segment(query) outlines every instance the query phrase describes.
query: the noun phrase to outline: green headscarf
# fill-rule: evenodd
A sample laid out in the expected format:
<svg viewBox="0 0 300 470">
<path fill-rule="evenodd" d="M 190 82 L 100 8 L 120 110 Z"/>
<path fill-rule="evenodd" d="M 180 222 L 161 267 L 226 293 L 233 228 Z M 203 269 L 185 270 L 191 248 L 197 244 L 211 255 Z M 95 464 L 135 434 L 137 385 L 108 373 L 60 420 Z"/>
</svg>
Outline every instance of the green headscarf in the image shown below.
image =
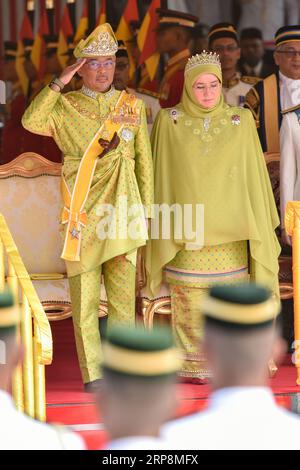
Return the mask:
<svg viewBox="0 0 300 470">
<path fill-rule="evenodd" d="M 268 173 L 252 115 L 249 110 L 224 105 L 223 97 L 214 109 L 207 110 L 200 107 L 193 95 L 192 85 L 199 73 L 213 73 L 221 79 L 218 67 L 205 65 L 192 68 L 187 74 L 181 103 L 173 109 L 161 109 L 154 124 L 151 138 L 154 162 L 155 204 L 166 204 L 170 207 L 174 204 L 179 204 L 182 208 L 186 204 L 191 204 L 194 222 L 196 218 L 196 204 L 204 204 L 204 246 L 211 246 L 249 239 L 251 279 L 265 285 L 278 294 L 278 258 L 280 247 L 274 230 L 279 224 L 279 220 Z M 149 240 L 147 247 L 146 266 L 150 290 L 153 294 L 157 293 L 163 278 L 163 268 L 189 243 L 193 243 L 184 232 L 180 240 L 171 229 L 171 239 L 162 238 Z"/>
<path fill-rule="evenodd" d="M 224 98 L 222 92 L 219 101 L 213 108 L 205 108 L 200 105 L 196 98 L 193 90 L 193 86 L 198 77 L 203 74 L 214 74 L 222 85 L 222 74 L 220 66 L 215 65 L 211 64 L 199 64 L 190 69 L 185 72 L 185 79 L 181 103 L 182 108 L 186 114 L 195 117 L 200 117 L 204 118 L 209 117 L 213 117 L 217 115 L 223 111 L 227 106 L 224 101 Z"/>
</svg>

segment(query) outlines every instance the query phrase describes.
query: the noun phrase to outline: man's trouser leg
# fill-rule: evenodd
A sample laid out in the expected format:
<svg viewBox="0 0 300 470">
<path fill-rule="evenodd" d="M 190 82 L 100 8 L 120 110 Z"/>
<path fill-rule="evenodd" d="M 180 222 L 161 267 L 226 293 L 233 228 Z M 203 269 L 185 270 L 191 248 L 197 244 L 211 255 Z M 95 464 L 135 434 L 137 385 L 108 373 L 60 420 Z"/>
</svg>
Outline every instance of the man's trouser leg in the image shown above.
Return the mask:
<svg viewBox="0 0 300 470">
<path fill-rule="evenodd" d="M 130 261 L 126 259 L 125 255 L 121 255 L 110 260 L 104 263 L 102 267 L 103 269 L 104 280 L 108 303 L 108 329 L 114 325 L 125 325 L 135 327 L 135 294 L 136 268 Z"/>
<path fill-rule="evenodd" d="M 100 365 L 101 359 L 101 344 L 99 328 L 98 315 L 100 299 L 101 265 L 95 269 L 89 272 L 78 275 L 69 279 L 70 292 L 72 305 L 72 313 L 76 345 L 79 363 L 84 384 L 85 383 L 93 381 L 101 377 Z"/>
</svg>

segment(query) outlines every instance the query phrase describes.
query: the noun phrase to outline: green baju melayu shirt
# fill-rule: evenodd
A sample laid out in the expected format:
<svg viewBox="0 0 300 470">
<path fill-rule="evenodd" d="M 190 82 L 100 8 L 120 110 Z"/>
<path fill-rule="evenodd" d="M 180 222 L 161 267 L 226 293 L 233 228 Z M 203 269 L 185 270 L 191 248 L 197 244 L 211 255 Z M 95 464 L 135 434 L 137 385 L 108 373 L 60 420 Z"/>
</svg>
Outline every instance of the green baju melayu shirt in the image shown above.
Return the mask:
<svg viewBox="0 0 300 470">
<path fill-rule="evenodd" d="M 136 109 L 137 118 L 135 122 L 125 119 L 119 134 L 120 142 L 117 148 L 109 152 L 102 158 L 98 160 L 85 206 L 88 218 L 87 225 L 82 230 L 80 261 L 66 262 L 69 277 L 89 271 L 118 255 L 134 253 L 138 247 L 144 245 L 147 237 L 143 218 L 150 216 L 153 199 L 153 176 L 151 150 L 149 141 L 144 103 L 138 99 Z M 33 101 L 23 116 L 22 123 L 27 130 L 41 135 L 52 136 L 63 153 L 64 157 L 62 172 L 70 192 L 72 193 L 79 165 L 84 153 L 94 136 L 116 105 L 121 93 L 113 88 L 105 93 L 97 93 L 85 87 L 78 91 L 62 94 L 55 92 L 46 86 Z M 134 230 L 130 233 L 129 224 Z M 142 204 L 144 213 L 140 210 Z"/>
</svg>

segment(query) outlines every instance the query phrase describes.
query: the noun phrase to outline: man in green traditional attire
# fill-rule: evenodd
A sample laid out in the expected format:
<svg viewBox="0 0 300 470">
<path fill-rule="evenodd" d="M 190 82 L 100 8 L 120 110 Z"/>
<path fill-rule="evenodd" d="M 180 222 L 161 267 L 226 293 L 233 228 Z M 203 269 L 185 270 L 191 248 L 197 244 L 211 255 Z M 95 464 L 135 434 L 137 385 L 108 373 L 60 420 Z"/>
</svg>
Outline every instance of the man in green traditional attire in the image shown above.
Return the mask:
<svg viewBox="0 0 300 470">
<path fill-rule="evenodd" d="M 103 274 L 108 300 L 109 325 L 117 324 L 135 325 L 135 289 L 136 255 L 138 247 L 144 245 L 147 238 L 145 218 L 149 218 L 153 196 L 153 175 L 151 154 L 144 103 L 125 91 L 116 91 L 112 85 L 115 66 L 115 54 L 119 46 L 110 25 L 106 23 L 96 28 L 87 39 L 80 41 L 74 51 L 77 62 L 64 70 L 61 75 L 42 90 L 26 111 L 22 121 L 25 128 L 34 133 L 52 136 L 64 154 L 62 173 L 62 187 L 63 205 L 62 218 L 64 241 L 62 257 L 66 262 L 69 280 L 76 344 L 81 371 L 86 390 L 92 390 L 99 386 L 101 357 L 100 336 L 98 325 L 98 313 L 100 301 L 100 279 Z M 80 90 L 64 94 L 59 93 L 72 79 L 76 72 L 82 77 L 83 86 Z"/>
<path fill-rule="evenodd" d="M 278 257 L 280 248 L 274 231 L 279 221 L 265 162 L 251 113 L 247 110 L 226 105 L 222 93 L 222 76 L 220 60 L 216 54 L 204 52 L 189 59 L 185 69 L 185 82 L 181 103 L 175 107 L 160 111 L 153 128 L 152 136 L 155 182 L 155 203 L 160 206 L 178 207 L 185 211 L 189 206 L 190 218 L 181 213 L 171 221 L 171 237 L 165 237 L 162 229 L 156 238 L 152 237 L 147 247 L 146 267 L 149 275 L 149 286 L 155 296 L 164 279 L 170 286 L 173 327 L 176 339 L 185 359 L 180 374 L 185 380 L 200 383 L 207 381 L 211 374 L 206 365 L 206 361 L 198 346 L 203 336 L 203 324 L 200 313 L 202 300 L 209 288 L 218 283 L 234 284 L 252 279 L 268 287 L 278 296 Z M 197 211 L 200 204 L 204 209 L 203 223 L 197 224 Z M 158 211 L 154 221 L 163 228 L 164 213 Z M 189 236 L 188 227 L 181 222 L 189 222 L 192 229 Z M 203 228 L 204 240 L 200 239 Z"/>
</svg>

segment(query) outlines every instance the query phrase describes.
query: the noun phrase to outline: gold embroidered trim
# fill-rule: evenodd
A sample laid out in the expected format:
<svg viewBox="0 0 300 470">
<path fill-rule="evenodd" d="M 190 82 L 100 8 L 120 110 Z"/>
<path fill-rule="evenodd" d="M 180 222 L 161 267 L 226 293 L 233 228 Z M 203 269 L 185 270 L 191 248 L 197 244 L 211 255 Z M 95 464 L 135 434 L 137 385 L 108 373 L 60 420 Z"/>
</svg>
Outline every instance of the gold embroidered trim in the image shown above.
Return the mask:
<svg viewBox="0 0 300 470">
<path fill-rule="evenodd" d="M 107 117 L 108 113 L 104 116 L 102 116 L 99 114 L 95 112 L 91 112 L 84 108 L 79 105 L 79 104 L 74 97 L 70 96 L 69 95 L 66 99 L 76 110 L 78 112 L 83 116 L 98 121 Z"/>
<path fill-rule="evenodd" d="M 115 106 L 111 106 L 108 113 L 104 115 L 101 115 L 95 112 L 91 112 L 81 106 L 74 97 L 70 96 L 66 97 L 66 100 L 83 116 L 97 121 L 98 122 L 107 119 L 108 115 L 111 114 L 111 120 L 115 123 L 122 123 L 130 125 L 138 125 L 140 122 L 140 115 L 138 110 L 134 110 L 131 105 L 133 101 L 134 95 L 128 95 L 127 101 L 119 110 L 115 110 Z"/>
<path fill-rule="evenodd" d="M 182 370 L 178 372 L 178 376 L 183 377 L 195 378 L 204 379 L 208 379 L 213 377 L 213 375 L 211 371 L 210 370 L 200 369 L 194 369 L 196 370 L 192 370 L 186 371 L 187 370 Z"/>
</svg>

